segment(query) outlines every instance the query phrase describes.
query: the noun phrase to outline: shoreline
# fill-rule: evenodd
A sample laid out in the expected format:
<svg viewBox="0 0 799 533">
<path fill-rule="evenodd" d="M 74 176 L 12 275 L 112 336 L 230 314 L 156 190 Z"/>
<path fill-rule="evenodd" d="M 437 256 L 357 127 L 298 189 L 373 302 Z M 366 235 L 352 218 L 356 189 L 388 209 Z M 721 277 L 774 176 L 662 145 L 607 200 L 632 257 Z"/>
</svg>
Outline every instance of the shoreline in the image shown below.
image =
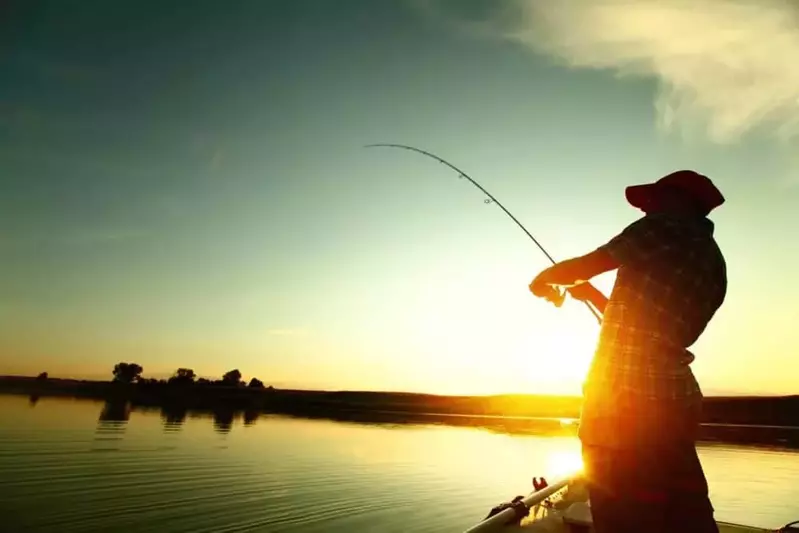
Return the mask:
<svg viewBox="0 0 799 533">
<path fill-rule="evenodd" d="M 369 424 L 434 424 L 478 428 L 512 434 L 546 434 L 575 435 L 582 398 L 535 395 L 447 396 L 412 393 L 354 391 L 308 391 L 212 384 L 151 382 L 127 383 L 49 379 L 41 381 L 31 377 L 0 377 L 0 393 L 28 396 L 34 402 L 43 397 L 71 397 L 105 401 L 110 419 L 132 409 L 160 410 L 165 420 L 181 421 L 190 412 L 211 413 L 224 427 L 241 415 L 254 421 L 261 413 Z M 769 445 L 799 448 L 799 396 L 777 397 L 705 397 L 700 435 L 700 441 Z"/>
</svg>

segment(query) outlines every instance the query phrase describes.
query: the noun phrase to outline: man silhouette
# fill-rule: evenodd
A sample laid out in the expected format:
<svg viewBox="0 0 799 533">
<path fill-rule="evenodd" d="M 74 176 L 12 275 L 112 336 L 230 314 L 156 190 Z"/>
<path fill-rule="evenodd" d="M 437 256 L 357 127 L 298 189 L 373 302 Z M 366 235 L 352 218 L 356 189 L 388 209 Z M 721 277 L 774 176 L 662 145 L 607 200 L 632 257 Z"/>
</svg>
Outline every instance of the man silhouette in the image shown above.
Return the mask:
<svg viewBox="0 0 799 533">
<path fill-rule="evenodd" d="M 534 295 L 555 301 L 559 286 L 565 287 L 574 298 L 589 302 L 604 314 L 598 344 L 584 386 L 584 399 L 579 431 L 595 531 L 599 533 L 653 532 L 718 533 L 708 493 L 707 483 L 695 447 L 702 393 L 689 366 L 695 356 L 687 349 L 696 341 L 725 299 L 727 286 L 726 263 L 713 236 L 714 224 L 707 217 L 712 210 L 724 203 L 724 198 L 708 177 L 686 169 L 668 175 L 653 183 L 627 187 L 626 200 L 646 214 L 607 243 L 587 255 L 564 261 L 542 271 L 529 286 Z M 618 269 L 616 281 L 609 299 L 587 281 L 612 269 Z"/>
</svg>

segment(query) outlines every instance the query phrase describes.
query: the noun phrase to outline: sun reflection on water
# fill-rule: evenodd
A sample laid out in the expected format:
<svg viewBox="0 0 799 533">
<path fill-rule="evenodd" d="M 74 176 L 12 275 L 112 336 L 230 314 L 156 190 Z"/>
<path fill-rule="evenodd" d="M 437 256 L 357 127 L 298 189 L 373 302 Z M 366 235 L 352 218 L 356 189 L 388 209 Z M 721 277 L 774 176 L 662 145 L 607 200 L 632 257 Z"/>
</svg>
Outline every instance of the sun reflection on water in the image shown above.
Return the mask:
<svg viewBox="0 0 799 533">
<path fill-rule="evenodd" d="M 576 474 L 582 471 L 583 467 L 583 463 L 581 454 L 579 450 L 560 450 L 552 452 L 547 459 L 547 470 L 550 476 L 554 479 L 559 479 Z"/>
</svg>

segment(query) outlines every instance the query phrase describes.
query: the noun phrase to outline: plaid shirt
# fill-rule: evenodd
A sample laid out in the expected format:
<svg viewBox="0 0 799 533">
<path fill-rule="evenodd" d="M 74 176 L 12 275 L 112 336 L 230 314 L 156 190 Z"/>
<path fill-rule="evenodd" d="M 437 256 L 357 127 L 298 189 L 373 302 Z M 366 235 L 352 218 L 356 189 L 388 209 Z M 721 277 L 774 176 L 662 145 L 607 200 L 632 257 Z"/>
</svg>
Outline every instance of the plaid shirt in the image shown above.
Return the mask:
<svg viewBox="0 0 799 533">
<path fill-rule="evenodd" d="M 688 349 L 698 338 L 724 300 L 727 286 L 726 263 L 713 237 L 714 224 L 708 219 L 656 213 L 639 219 L 602 247 L 621 265 L 605 311 L 597 349 L 584 388 L 585 397 L 580 427 L 580 438 L 587 444 L 619 446 L 632 444 L 636 439 L 656 437 L 661 431 L 674 432 L 678 425 L 695 421 L 703 395 L 689 366 L 695 357 Z"/>
</svg>

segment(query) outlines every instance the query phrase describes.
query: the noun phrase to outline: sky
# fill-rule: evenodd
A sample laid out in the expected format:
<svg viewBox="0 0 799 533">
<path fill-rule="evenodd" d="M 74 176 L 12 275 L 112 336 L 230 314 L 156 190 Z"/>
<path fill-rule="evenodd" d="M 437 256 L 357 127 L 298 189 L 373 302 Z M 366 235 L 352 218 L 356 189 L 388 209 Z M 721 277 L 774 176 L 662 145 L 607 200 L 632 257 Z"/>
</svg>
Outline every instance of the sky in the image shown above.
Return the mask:
<svg viewBox="0 0 799 533">
<path fill-rule="evenodd" d="M 792 1 L 511 1 L 393 0 L 182 2 L 6 1 L 0 13 L 0 354 L 0 373 L 106 379 L 117 361 L 138 362 L 147 376 L 165 377 L 181 366 L 213 378 L 233 368 L 277 387 L 422 391 L 447 394 L 537 393 L 577 395 L 594 348 L 599 327 L 584 307 L 570 300 L 560 309 L 533 297 L 526 287 L 548 261 L 518 227 L 455 172 L 415 153 L 363 145 L 382 142 L 410 144 L 434 152 L 465 170 L 491 192 L 560 260 L 588 252 L 610 239 L 640 215 L 624 201 L 623 188 L 687 167 L 711 176 L 728 200 L 712 217 L 729 270 L 729 297 L 697 344 L 694 370 L 706 394 L 796 394 L 799 376 L 797 316 L 799 252 L 793 232 L 799 225 L 799 75 L 792 65 L 799 53 L 799 3 Z M 613 285 L 613 272 L 596 280 L 606 293 Z"/>
</svg>

